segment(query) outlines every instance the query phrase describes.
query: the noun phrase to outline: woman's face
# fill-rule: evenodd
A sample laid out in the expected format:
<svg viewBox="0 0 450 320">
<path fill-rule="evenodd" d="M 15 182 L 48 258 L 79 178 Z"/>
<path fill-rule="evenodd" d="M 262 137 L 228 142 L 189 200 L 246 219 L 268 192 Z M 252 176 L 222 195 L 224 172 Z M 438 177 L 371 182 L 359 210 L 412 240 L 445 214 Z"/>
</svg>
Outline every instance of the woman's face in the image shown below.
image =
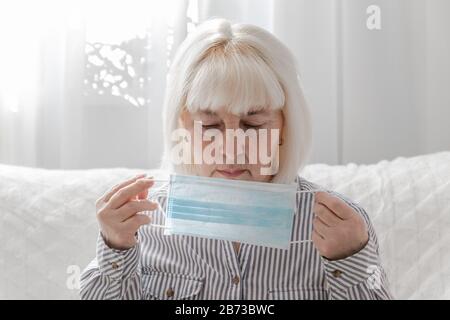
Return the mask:
<svg viewBox="0 0 450 320">
<path fill-rule="evenodd" d="M 190 170 L 193 174 L 204 176 L 239 180 L 247 180 L 263 182 L 269 182 L 274 175 L 265 173 L 263 168 L 267 168 L 274 164 L 267 164 L 267 158 L 277 153 L 280 140 L 282 136 L 283 120 L 283 115 L 281 110 L 266 109 L 251 111 L 245 114 L 238 115 L 231 113 L 224 108 L 216 112 L 200 111 L 194 113 L 184 110 L 180 116 L 180 126 L 189 131 L 191 137 L 195 137 L 195 131 L 201 129 L 203 133 L 208 132 L 220 132 L 223 144 L 215 144 L 223 147 L 213 149 L 212 143 L 217 141 L 217 135 L 210 140 L 203 138 L 200 144 L 202 155 L 210 155 L 216 159 L 223 159 L 212 163 L 203 161 L 200 165 L 193 161 Z M 249 139 L 250 135 L 241 139 L 228 134 L 233 133 L 252 132 L 256 133 L 256 139 Z M 191 139 L 191 150 L 192 158 L 195 152 L 194 148 L 194 139 Z M 266 135 L 260 135 L 265 131 Z"/>
</svg>

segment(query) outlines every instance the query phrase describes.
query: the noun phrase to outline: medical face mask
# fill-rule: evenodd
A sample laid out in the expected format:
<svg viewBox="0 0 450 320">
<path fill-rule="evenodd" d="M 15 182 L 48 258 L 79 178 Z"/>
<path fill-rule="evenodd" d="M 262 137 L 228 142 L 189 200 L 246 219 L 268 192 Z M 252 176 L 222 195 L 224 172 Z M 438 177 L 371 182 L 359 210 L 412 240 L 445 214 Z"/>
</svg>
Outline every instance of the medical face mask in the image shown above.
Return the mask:
<svg viewBox="0 0 450 320">
<path fill-rule="evenodd" d="M 166 211 L 165 226 L 152 225 L 158 227 L 164 227 L 164 235 L 185 235 L 240 242 L 257 245 L 277 248 L 288 249 L 290 242 L 296 205 L 297 186 L 293 184 L 278 184 L 182 175 L 170 175 Z"/>
</svg>

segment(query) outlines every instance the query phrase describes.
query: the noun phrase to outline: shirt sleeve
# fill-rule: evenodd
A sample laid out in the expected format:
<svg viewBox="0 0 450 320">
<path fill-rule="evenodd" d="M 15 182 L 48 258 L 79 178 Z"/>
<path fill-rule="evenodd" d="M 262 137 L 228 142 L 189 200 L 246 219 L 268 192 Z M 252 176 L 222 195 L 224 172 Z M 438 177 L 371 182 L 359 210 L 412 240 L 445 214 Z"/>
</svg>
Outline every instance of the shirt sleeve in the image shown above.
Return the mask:
<svg viewBox="0 0 450 320">
<path fill-rule="evenodd" d="M 99 233 L 97 242 L 96 257 L 85 269 L 82 273 L 80 280 L 80 295 L 82 300 L 103 299 L 141 299 L 141 279 L 139 271 L 140 255 L 140 249 L 139 242 L 132 248 L 125 250 L 118 250 L 108 247 L 100 233 Z"/>
<path fill-rule="evenodd" d="M 356 253 L 343 259 L 335 260 L 329 260 L 322 256 L 326 277 L 326 283 L 330 298 L 335 299 L 370 300 L 388 300 L 393 298 L 389 289 L 388 279 L 380 261 L 378 240 L 372 224 L 365 210 L 347 199 L 339 195 L 343 200 L 359 213 L 361 214 L 365 221 L 368 228 L 369 239 L 365 247 Z"/>
</svg>

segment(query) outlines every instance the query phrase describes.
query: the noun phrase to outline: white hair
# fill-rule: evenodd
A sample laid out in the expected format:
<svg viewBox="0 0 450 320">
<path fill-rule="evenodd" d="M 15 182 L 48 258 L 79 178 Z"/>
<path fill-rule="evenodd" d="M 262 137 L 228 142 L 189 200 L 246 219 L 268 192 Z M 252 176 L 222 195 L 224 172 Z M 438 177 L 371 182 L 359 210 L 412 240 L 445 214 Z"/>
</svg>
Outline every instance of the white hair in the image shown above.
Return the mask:
<svg viewBox="0 0 450 320">
<path fill-rule="evenodd" d="M 212 19 L 201 24 L 190 34 L 179 47 L 171 65 L 167 79 L 167 86 L 163 112 L 164 146 L 163 167 L 183 174 L 183 166 L 173 166 L 170 162 L 170 154 L 175 142 L 171 138 L 171 133 L 178 128 L 180 114 L 184 107 L 191 113 L 201 109 L 214 111 L 225 106 L 233 113 L 240 114 L 260 108 L 282 109 L 284 121 L 279 169 L 271 181 L 278 183 L 290 183 L 294 181 L 299 171 L 304 165 L 308 156 L 311 142 L 311 131 L 309 111 L 305 100 L 295 59 L 290 50 L 273 35 L 260 27 L 247 24 L 234 24 L 224 19 Z"/>
</svg>

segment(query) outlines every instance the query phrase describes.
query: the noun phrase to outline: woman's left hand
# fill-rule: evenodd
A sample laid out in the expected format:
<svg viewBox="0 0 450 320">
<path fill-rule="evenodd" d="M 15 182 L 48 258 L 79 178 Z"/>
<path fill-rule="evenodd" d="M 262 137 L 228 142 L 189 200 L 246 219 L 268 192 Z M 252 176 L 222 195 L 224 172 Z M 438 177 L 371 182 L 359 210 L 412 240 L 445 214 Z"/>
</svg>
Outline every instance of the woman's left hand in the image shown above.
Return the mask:
<svg viewBox="0 0 450 320">
<path fill-rule="evenodd" d="M 316 192 L 315 195 L 313 230 L 312 240 L 321 255 L 330 260 L 336 260 L 348 257 L 361 250 L 367 243 L 369 238 L 366 224 L 361 215 L 348 205 L 342 200 L 326 192 Z"/>
</svg>

